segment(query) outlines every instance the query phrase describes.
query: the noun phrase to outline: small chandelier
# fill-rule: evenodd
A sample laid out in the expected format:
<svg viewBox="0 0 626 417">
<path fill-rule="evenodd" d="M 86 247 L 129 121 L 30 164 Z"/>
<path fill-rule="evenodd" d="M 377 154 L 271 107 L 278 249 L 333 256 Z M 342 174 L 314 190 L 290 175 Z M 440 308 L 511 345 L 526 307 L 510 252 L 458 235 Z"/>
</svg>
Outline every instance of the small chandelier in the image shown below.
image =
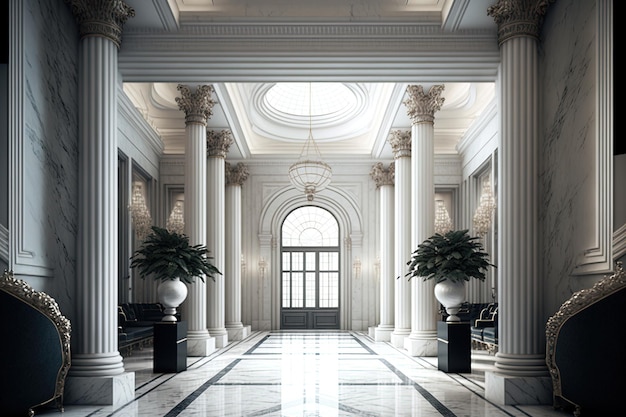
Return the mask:
<svg viewBox="0 0 626 417">
<path fill-rule="evenodd" d="M 485 180 L 483 184 L 482 193 L 480 199 L 480 203 L 476 210 L 473 218 L 474 230 L 477 236 L 484 237 L 488 232 L 491 227 L 493 214 L 495 210 L 496 206 L 495 200 L 491 188 L 489 180 Z"/>
<path fill-rule="evenodd" d="M 131 203 L 129 208 L 137 239 L 142 241 L 151 233 L 152 219 L 146 204 L 143 191 L 143 184 L 139 181 L 135 181 L 133 184 L 133 190 Z"/>
<path fill-rule="evenodd" d="M 167 221 L 166 228 L 168 231 L 180 234 L 183 234 L 184 230 L 183 204 L 183 200 L 177 200 L 173 208 Z"/>
<path fill-rule="evenodd" d="M 452 230 L 452 220 L 450 220 L 450 216 L 446 207 L 442 200 L 435 201 L 437 206 L 435 210 L 435 233 L 439 233 L 441 235 Z"/>
<path fill-rule="evenodd" d="M 303 190 L 306 196 L 308 201 L 313 201 L 315 193 L 320 191 L 327 187 L 331 180 L 332 170 L 330 166 L 321 160 L 321 155 L 312 135 L 311 93 L 311 83 L 309 83 L 309 133 L 299 158 L 300 159 L 289 167 L 289 177 L 291 182 L 295 187 Z"/>
<path fill-rule="evenodd" d="M 447 210 L 442 200 L 436 200 L 435 225 L 435 233 L 444 234 L 452 229 L 452 223 Z"/>
</svg>

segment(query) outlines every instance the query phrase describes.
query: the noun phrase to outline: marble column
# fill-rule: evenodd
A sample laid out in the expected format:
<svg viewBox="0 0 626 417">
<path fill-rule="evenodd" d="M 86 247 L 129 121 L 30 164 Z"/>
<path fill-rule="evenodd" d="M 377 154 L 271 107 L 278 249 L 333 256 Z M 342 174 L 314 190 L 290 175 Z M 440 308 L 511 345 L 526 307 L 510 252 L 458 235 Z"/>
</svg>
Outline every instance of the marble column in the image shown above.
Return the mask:
<svg viewBox="0 0 626 417">
<path fill-rule="evenodd" d="M 207 208 L 208 224 L 207 247 L 216 267 L 221 271 L 223 275 L 215 275 L 215 281 L 207 280 L 208 319 L 208 329 L 211 336 L 215 338 L 216 347 L 220 348 L 228 345 L 228 333 L 225 327 L 225 278 L 231 276 L 231 271 L 226 270 L 225 265 L 225 158 L 233 141 L 231 132 L 226 130 L 218 131 L 207 129 L 206 133 L 207 147 Z"/>
<path fill-rule="evenodd" d="M 394 199 L 394 272 L 395 281 L 394 296 L 394 329 L 391 335 L 391 343 L 396 347 L 404 347 L 405 339 L 411 333 L 411 323 L 410 318 L 411 300 L 410 283 L 405 276 L 408 270 L 407 264 L 411 256 L 411 215 L 411 131 L 393 130 L 388 138 L 394 155 L 395 176 Z"/>
<path fill-rule="evenodd" d="M 391 334 L 394 329 L 394 288 L 395 284 L 394 245 L 394 188 L 395 164 L 391 163 L 387 169 L 379 162 L 372 168 L 370 175 L 375 182 L 379 195 L 379 239 L 380 243 L 379 254 L 380 263 L 379 267 L 380 303 L 380 322 L 374 332 L 374 340 L 379 341 L 391 341 Z"/>
<path fill-rule="evenodd" d="M 434 171 L 434 115 L 441 107 L 444 101 L 441 95 L 444 89 L 444 85 L 433 85 L 426 93 L 422 85 L 411 85 L 407 87 L 408 98 L 404 103 L 407 108 L 407 113 L 412 122 L 412 145 L 411 168 L 412 187 L 411 224 L 411 252 L 415 250 L 420 243 L 434 234 L 435 208 Z M 437 333 L 438 303 L 434 295 L 434 280 L 425 281 L 413 278 L 411 282 L 412 301 L 411 310 L 411 317 L 412 329 L 409 338 L 405 342 L 405 347 L 411 356 L 437 356 Z"/>
<path fill-rule="evenodd" d="M 225 224 L 226 228 L 225 241 L 225 260 L 227 275 L 225 279 L 225 298 L 226 302 L 225 315 L 225 325 L 228 335 L 228 340 L 243 340 L 251 333 L 251 325 L 244 326 L 241 320 L 242 310 L 242 281 L 241 277 L 242 267 L 241 263 L 242 243 L 242 214 L 241 187 L 248 177 L 249 173 L 248 168 L 244 163 L 238 163 L 235 167 L 226 162 L 225 167 L 226 188 L 225 193 Z"/>
<path fill-rule="evenodd" d="M 206 183 L 207 161 L 206 127 L 208 120 L 212 115 L 212 110 L 215 103 L 212 97 L 213 90 L 212 86 L 206 85 L 191 87 L 184 85 L 177 85 L 182 97 L 175 97 L 180 110 L 185 112 L 185 179 L 184 230 L 192 245 L 207 245 L 207 187 Z M 190 284 L 187 298 L 180 309 L 183 320 L 187 321 L 187 356 L 198 357 L 207 356 L 216 350 L 215 339 L 210 336 L 207 326 L 207 280 L 211 281 L 210 277 L 204 277 Z"/>
<path fill-rule="evenodd" d="M 65 388 L 65 400 L 67 404 L 99 404 L 118 405 L 134 399 L 135 385 L 135 372 L 125 372 L 122 358 L 118 350 L 117 310 L 118 298 L 118 184 L 117 99 L 117 65 L 123 25 L 129 17 L 134 17 L 134 10 L 121 1 L 86 2 L 77 0 L 68 2 L 78 23 L 81 37 L 79 49 L 79 186 L 77 252 L 77 290 L 76 294 L 77 314 L 72 324 L 73 332 L 72 364 Z"/>
<path fill-rule="evenodd" d="M 498 148 L 499 159 L 498 226 L 498 254 L 499 351 L 496 355 L 495 370 L 485 374 L 485 393 L 488 400 L 501 404 L 550 404 L 552 387 L 545 363 L 545 323 L 542 318 L 542 309 L 540 273 L 538 215 L 539 163 L 538 147 L 539 129 L 539 91 L 537 42 L 543 18 L 550 1 L 544 0 L 508 0 L 497 2 L 487 10 L 498 25 L 498 38 L 501 54 L 500 81 L 500 132 Z"/>
</svg>

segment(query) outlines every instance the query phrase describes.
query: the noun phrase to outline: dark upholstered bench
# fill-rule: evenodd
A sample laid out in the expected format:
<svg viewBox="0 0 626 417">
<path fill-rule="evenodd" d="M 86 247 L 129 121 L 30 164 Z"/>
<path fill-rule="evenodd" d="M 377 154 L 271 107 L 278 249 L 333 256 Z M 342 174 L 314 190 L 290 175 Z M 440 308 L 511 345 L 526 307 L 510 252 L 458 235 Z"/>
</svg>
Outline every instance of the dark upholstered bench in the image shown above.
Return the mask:
<svg viewBox="0 0 626 417">
<path fill-rule="evenodd" d="M 25 281 L 14 278 L 12 272 L 5 272 L 0 279 L 0 316 L 4 318 L 0 325 L 0 331 L 5 339 L 0 344 L 0 413 L 3 417 L 32 416 L 36 408 L 53 405 L 63 412 L 63 399 L 65 380 L 70 367 L 70 338 L 71 326 L 69 320 L 62 315 L 55 300 L 45 293 L 33 290 Z"/>
<path fill-rule="evenodd" d="M 486 349 L 489 353 L 493 353 L 497 352 L 498 342 L 498 307 L 497 303 L 491 303 L 484 308 L 480 313 L 479 317 L 473 322 L 470 329 L 473 347 L 480 349 Z"/>
<path fill-rule="evenodd" d="M 162 306 L 158 303 L 123 303 L 118 306 L 118 349 L 123 356 L 130 356 L 134 350 L 140 350 L 153 343 L 153 327 L 155 322 L 160 322 L 164 315 Z"/>
</svg>

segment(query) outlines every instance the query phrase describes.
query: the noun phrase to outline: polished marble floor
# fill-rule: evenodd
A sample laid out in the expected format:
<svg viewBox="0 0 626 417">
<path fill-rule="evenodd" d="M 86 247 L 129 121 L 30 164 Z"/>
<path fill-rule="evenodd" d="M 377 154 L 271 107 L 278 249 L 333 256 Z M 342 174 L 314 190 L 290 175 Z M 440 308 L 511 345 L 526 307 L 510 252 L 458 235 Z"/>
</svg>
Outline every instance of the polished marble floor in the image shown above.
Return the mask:
<svg viewBox="0 0 626 417">
<path fill-rule="evenodd" d="M 63 413 L 53 410 L 41 410 L 37 415 L 70 417 L 135 416 L 296 416 L 301 417 L 324 416 L 500 416 L 563 417 L 571 414 L 555 410 L 550 406 L 500 406 L 487 401 L 484 396 L 484 371 L 493 365 L 493 356 L 477 350 L 472 353 L 472 372 L 467 374 L 445 373 L 437 370 L 437 358 L 411 357 L 387 343 L 374 341 L 364 333 L 352 332 L 255 332 L 244 341 L 233 342 L 205 358 L 188 358 L 188 368 L 184 372 L 167 374 L 153 373 L 151 348 L 136 352 L 125 360 L 126 370 L 135 372 L 136 390 L 134 401 L 116 406 L 66 406 Z"/>
</svg>

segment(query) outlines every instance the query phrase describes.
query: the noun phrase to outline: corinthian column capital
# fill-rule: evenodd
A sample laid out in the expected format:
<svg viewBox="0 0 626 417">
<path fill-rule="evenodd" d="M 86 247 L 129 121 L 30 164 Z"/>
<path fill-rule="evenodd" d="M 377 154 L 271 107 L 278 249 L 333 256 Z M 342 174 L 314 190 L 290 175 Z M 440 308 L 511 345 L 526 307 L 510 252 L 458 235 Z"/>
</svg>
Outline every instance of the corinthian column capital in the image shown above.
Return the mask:
<svg viewBox="0 0 626 417">
<path fill-rule="evenodd" d="M 378 162 L 378 163 L 374 165 L 370 173 L 371 178 L 373 179 L 375 183 L 377 188 L 378 188 L 384 185 L 394 185 L 395 177 L 395 162 L 390 163 L 388 168 L 386 170 L 382 162 Z"/>
<path fill-rule="evenodd" d="M 232 165 L 226 161 L 225 166 L 225 177 L 227 185 L 237 185 L 241 186 L 245 182 L 249 175 L 248 166 L 240 162 L 235 166 L 230 166 Z"/>
<path fill-rule="evenodd" d="M 206 133 L 207 141 L 207 156 L 212 157 L 218 157 L 225 158 L 227 153 L 230 146 L 233 142 L 233 138 L 231 132 L 227 130 L 216 131 L 207 129 Z"/>
<path fill-rule="evenodd" d="M 441 97 L 441 94 L 444 89 L 444 85 L 435 85 L 431 87 L 428 93 L 425 93 L 423 87 L 420 85 L 410 85 L 407 87 L 407 91 L 409 98 L 402 103 L 407 107 L 407 114 L 411 119 L 413 124 L 424 123 L 424 122 L 433 123 L 434 121 L 434 113 L 439 110 L 443 104 L 445 99 Z"/>
<path fill-rule="evenodd" d="M 185 112 L 185 120 L 186 124 L 201 124 L 206 126 L 208 120 L 212 114 L 212 109 L 215 103 L 215 102 L 211 97 L 212 92 L 214 91 L 212 86 L 208 85 L 203 85 L 199 86 L 193 91 L 186 85 L 179 84 L 177 88 L 181 93 L 181 97 L 176 97 L 175 99 L 179 107 L 179 109 Z"/>
<path fill-rule="evenodd" d="M 73 14 L 78 24 L 81 38 L 89 36 L 100 36 L 109 39 L 115 43 L 118 49 L 120 49 L 123 26 L 127 19 L 136 15 L 134 9 L 127 5 L 121 0 L 101 0 L 97 1 L 89 0 L 66 0 L 66 2 L 71 8 Z"/>
<path fill-rule="evenodd" d="M 411 157 L 411 131 L 394 130 L 389 133 L 388 142 L 391 146 L 394 154 L 394 158 L 397 159 L 401 157 Z"/>
<path fill-rule="evenodd" d="M 554 0 L 499 0 L 487 9 L 487 14 L 492 17 L 498 26 L 498 41 L 500 45 L 507 40 L 514 37 L 531 37 L 537 39 L 539 38 L 540 29 L 547 9 Z"/>
</svg>

